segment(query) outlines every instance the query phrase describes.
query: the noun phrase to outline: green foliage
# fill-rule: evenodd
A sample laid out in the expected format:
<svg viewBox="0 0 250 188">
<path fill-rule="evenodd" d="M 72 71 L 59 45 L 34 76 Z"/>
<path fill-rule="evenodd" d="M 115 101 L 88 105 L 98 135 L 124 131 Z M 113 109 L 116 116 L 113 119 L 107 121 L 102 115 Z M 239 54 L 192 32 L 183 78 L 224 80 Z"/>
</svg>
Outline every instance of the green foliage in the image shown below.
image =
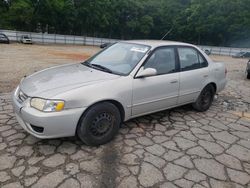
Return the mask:
<svg viewBox="0 0 250 188">
<path fill-rule="evenodd" d="M 0 0 L 0 28 L 4 28 L 4 27 L 8 28 L 7 17 L 8 11 L 8 7 L 9 7 L 7 2 L 3 0 Z"/>
<path fill-rule="evenodd" d="M 32 5 L 31 1 L 27 0 L 17 0 L 12 2 L 10 8 L 9 6 L 8 16 L 10 17 L 8 17 L 11 29 L 12 28 L 29 30 L 33 16 L 34 8 Z"/>
<path fill-rule="evenodd" d="M 88 35 L 92 36 L 128 39 L 142 38 L 161 39 L 169 30 L 170 32 L 165 39 L 183 41 L 199 44 L 218 45 L 242 45 L 240 41 L 248 41 L 250 32 L 250 0 L 155 0 L 0 0 L 0 28 L 45 32 L 63 34 Z M 246 45 L 250 47 L 250 43 Z"/>
</svg>

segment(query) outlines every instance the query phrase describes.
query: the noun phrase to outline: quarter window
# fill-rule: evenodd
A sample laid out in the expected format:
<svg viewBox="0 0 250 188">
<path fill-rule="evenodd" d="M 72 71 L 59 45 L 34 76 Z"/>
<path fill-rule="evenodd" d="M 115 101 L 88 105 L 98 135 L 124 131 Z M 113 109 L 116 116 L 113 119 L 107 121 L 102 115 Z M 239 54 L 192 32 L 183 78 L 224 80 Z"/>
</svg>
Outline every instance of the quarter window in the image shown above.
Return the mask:
<svg viewBox="0 0 250 188">
<path fill-rule="evenodd" d="M 164 48 L 160 48 L 155 51 L 154 52 L 150 57 L 144 66 L 144 69 L 148 68 L 152 68 L 156 69 L 158 75 L 172 73 L 176 72 L 176 65 L 175 56 L 175 52 L 174 48 L 171 48 L 168 47 Z"/>
<path fill-rule="evenodd" d="M 190 48 L 187 47 L 183 48 L 178 48 L 179 57 L 180 61 L 180 65 L 181 71 L 187 71 L 201 68 L 206 67 L 208 65 L 206 60 L 199 54 L 197 50 Z"/>
<path fill-rule="evenodd" d="M 199 53 L 199 58 L 200 66 L 203 67 L 207 67 L 208 65 L 208 64 L 204 57 L 202 57 Z"/>
</svg>

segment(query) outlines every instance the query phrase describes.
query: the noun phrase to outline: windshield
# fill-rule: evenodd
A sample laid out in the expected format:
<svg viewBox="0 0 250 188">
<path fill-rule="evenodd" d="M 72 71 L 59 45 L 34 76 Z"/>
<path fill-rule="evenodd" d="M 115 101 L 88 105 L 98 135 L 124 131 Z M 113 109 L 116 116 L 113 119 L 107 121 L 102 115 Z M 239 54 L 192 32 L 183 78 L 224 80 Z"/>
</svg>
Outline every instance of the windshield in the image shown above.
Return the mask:
<svg viewBox="0 0 250 188">
<path fill-rule="evenodd" d="M 118 74 L 125 75 L 129 74 L 150 49 L 150 47 L 148 46 L 136 44 L 119 42 L 121 43 L 117 43 L 102 51 L 88 60 L 85 64 L 91 66 L 92 68 L 96 68 L 105 71 Z"/>
</svg>

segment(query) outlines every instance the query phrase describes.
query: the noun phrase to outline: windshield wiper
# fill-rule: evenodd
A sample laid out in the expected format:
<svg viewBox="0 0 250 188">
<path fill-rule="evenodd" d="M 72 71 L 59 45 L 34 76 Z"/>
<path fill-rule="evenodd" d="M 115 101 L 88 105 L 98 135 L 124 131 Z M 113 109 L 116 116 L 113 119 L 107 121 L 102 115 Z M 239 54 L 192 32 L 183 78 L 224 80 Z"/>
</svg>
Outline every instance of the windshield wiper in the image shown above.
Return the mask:
<svg viewBox="0 0 250 188">
<path fill-rule="evenodd" d="M 82 64 L 88 67 L 94 68 L 95 69 L 102 70 L 109 73 L 114 73 L 112 70 L 104 66 L 97 64 L 92 64 L 87 61 L 83 62 Z"/>
<path fill-rule="evenodd" d="M 95 67 L 99 69 L 101 69 L 106 72 L 112 73 L 114 72 L 110 69 L 104 66 L 97 64 L 88 64 L 92 67 Z"/>
</svg>

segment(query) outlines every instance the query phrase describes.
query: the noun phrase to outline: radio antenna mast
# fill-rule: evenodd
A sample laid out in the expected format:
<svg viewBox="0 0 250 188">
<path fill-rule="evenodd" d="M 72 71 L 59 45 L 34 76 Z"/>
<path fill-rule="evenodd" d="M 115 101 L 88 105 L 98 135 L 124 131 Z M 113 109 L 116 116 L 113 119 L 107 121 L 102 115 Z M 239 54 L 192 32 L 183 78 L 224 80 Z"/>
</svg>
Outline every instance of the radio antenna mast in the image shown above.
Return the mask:
<svg viewBox="0 0 250 188">
<path fill-rule="evenodd" d="M 164 40 L 165 37 L 172 32 L 173 28 L 173 27 L 160 39 L 163 40 Z"/>
</svg>

